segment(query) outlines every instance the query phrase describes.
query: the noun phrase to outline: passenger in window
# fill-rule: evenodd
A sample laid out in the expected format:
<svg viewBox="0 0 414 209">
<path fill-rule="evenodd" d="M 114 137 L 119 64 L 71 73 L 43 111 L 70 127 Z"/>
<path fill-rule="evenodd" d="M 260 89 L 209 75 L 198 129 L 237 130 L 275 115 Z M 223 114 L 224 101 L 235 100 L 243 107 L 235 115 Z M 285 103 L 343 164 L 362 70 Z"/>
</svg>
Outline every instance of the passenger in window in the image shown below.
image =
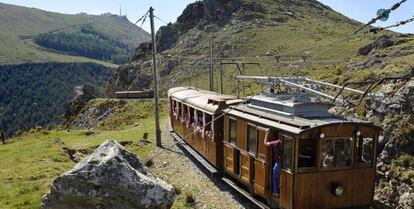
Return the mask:
<svg viewBox="0 0 414 209">
<path fill-rule="evenodd" d="M 328 141 L 323 142 L 322 145 L 322 168 L 333 168 L 335 167 L 334 162 L 334 155 L 335 153 L 334 148 L 334 144 L 327 140 Z"/>
<path fill-rule="evenodd" d="M 274 164 L 273 168 L 272 185 L 272 195 L 278 197 L 279 197 L 279 180 L 280 166 L 282 150 L 282 142 L 277 136 L 273 136 L 273 135 L 269 133 L 271 132 L 267 130 L 266 135 L 264 142 L 265 145 L 272 148 L 273 150 Z"/>
<path fill-rule="evenodd" d="M 197 116 L 194 112 L 194 110 L 191 110 L 192 113 L 193 111 L 193 116 L 191 118 L 191 126 L 194 130 L 196 127 L 196 118 Z"/>
</svg>

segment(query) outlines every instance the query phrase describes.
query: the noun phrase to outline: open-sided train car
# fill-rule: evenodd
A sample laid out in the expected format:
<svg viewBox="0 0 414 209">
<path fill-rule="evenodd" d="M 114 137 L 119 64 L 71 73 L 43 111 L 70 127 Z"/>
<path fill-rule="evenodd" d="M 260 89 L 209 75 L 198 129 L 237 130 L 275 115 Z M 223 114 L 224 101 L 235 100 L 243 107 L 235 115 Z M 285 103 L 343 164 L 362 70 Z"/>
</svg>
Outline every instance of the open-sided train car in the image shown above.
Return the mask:
<svg viewBox="0 0 414 209">
<path fill-rule="evenodd" d="M 187 87 L 178 87 L 169 90 L 169 100 L 172 130 L 200 154 L 223 175 L 227 176 L 251 194 L 266 203 L 272 208 L 297 209 L 329 209 L 338 208 L 367 207 L 371 205 L 374 193 L 375 155 L 380 128 L 370 123 L 354 119 L 338 117 L 328 112 L 330 105 L 310 98 L 302 94 L 264 94 L 253 96 L 244 101 L 239 100 L 233 97 Z M 272 168 L 274 163 L 273 150 L 265 145 L 264 141 L 271 141 L 275 139 L 282 139 L 282 156 L 279 180 L 280 193 L 279 197 L 272 196 Z"/>
</svg>

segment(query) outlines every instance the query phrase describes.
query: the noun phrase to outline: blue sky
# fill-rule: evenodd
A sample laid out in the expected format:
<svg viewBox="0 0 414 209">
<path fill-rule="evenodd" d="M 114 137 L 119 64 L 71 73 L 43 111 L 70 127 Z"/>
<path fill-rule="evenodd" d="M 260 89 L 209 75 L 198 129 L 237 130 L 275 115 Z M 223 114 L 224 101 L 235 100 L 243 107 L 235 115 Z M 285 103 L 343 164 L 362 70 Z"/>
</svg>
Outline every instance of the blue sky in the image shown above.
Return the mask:
<svg viewBox="0 0 414 209">
<path fill-rule="evenodd" d="M 130 21 L 134 22 L 146 12 L 151 5 L 155 8 L 155 14 L 162 19 L 168 22 L 174 22 L 181 13 L 185 6 L 196 0 L 0 0 L 0 2 L 32 7 L 55 12 L 74 14 L 82 12 L 86 12 L 89 14 L 99 14 L 107 12 L 118 14 L 120 5 L 122 6 L 122 13 L 127 15 Z M 335 10 L 345 15 L 354 19 L 365 23 L 375 16 L 377 10 L 381 8 L 390 8 L 392 5 L 401 0 L 318 0 L 329 6 Z M 391 25 L 401 20 L 405 20 L 414 16 L 414 0 L 409 0 L 396 11 L 392 13 L 388 21 L 376 24 L 382 26 Z M 395 31 L 409 33 L 414 33 L 414 22 L 395 29 Z M 147 22 L 143 27 L 145 30 L 149 31 L 149 26 Z M 165 24 L 157 20 L 156 27 Z"/>
</svg>

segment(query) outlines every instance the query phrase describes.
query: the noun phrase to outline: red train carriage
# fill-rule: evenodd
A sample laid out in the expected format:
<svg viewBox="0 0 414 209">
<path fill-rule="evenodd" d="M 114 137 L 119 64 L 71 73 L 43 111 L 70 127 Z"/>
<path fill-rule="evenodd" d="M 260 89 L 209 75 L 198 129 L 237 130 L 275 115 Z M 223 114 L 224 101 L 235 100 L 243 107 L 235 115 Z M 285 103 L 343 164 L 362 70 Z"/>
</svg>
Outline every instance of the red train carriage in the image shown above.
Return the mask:
<svg viewBox="0 0 414 209">
<path fill-rule="evenodd" d="M 233 97 L 187 87 L 169 89 L 169 98 L 172 133 L 183 139 L 219 172 L 238 184 L 243 189 L 272 208 L 297 209 L 323 209 L 361 207 L 367 207 L 371 205 L 374 193 L 375 155 L 380 128 L 371 123 L 347 118 L 338 117 L 328 112 L 330 105 L 310 98 L 302 94 L 265 94 L 253 96 L 243 102 Z M 264 141 L 271 141 L 279 138 L 282 142 L 282 155 L 279 179 L 280 196 L 272 196 L 272 169 L 274 162 L 274 150 L 265 145 Z"/>
</svg>

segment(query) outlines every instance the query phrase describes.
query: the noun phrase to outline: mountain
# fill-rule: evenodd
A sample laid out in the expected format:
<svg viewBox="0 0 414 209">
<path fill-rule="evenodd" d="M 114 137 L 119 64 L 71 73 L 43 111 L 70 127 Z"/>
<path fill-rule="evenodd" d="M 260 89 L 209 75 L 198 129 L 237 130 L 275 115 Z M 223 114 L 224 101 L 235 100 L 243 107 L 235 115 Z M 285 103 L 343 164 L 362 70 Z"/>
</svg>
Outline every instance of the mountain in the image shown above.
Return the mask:
<svg viewBox="0 0 414 209">
<path fill-rule="evenodd" d="M 143 42 L 149 40 L 149 34 L 142 29 L 133 24 L 124 16 L 120 16 L 108 14 L 100 15 L 89 15 L 85 14 L 69 15 L 45 11 L 33 8 L 29 8 L 0 3 L 0 64 L 36 63 L 56 61 L 59 62 L 88 62 L 93 61 L 101 64 L 106 62 L 119 63 L 125 63 L 138 44 Z M 106 50 L 100 54 L 96 52 Z"/>
<path fill-rule="evenodd" d="M 210 65 L 210 51 L 209 42 L 213 40 L 213 53 L 215 73 L 214 91 L 219 91 L 220 68 L 223 67 L 224 93 L 236 95 L 237 88 L 242 88 L 241 95 L 244 97 L 260 91 L 260 86 L 253 82 L 246 82 L 240 87 L 232 77 L 241 73 L 247 75 L 303 76 L 326 81 L 340 85 L 350 82 L 370 81 L 374 83 L 385 77 L 402 76 L 414 80 L 414 36 L 410 34 L 400 34 L 385 30 L 374 34 L 369 32 L 370 26 L 353 35 L 363 24 L 348 18 L 315 0 L 203 0 L 188 5 L 176 22 L 160 28 L 157 34 L 158 61 L 161 95 L 165 95 L 168 88 L 174 86 L 189 85 L 208 90 L 208 73 Z M 361 105 L 346 104 L 341 114 L 368 120 L 383 128 L 383 135 L 379 143 L 375 201 L 375 208 L 414 208 L 414 171 L 413 167 L 414 157 L 414 134 L 413 82 L 404 83 L 400 81 L 387 81 L 373 89 L 384 98 L 366 98 Z M 112 77 L 106 90 L 108 95 L 113 95 L 115 91 L 126 90 L 138 90 L 152 87 L 150 43 L 142 43 L 138 48 L 130 63 L 120 66 Z M 366 85 L 351 85 L 363 91 L 371 87 Z M 251 63 L 243 66 L 242 63 Z"/>
<path fill-rule="evenodd" d="M 157 34 L 160 65 L 160 73 L 163 78 L 163 90 L 170 86 L 192 80 L 196 77 L 204 76 L 208 69 L 209 47 L 208 41 L 213 35 L 213 57 L 231 62 L 260 62 L 263 70 L 268 74 L 273 74 L 283 68 L 283 63 L 301 61 L 303 57 L 308 57 L 310 61 L 328 60 L 328 64 L 334 61 L 343 61 L 354 56 L 358 48 L 374 39 L 373 35 L 368 34 L 360 36 L 328 50 L 329 46 L 341 39 L 351 34 L 363 24 L 348 18 L 315 0 L 306 1 L 302 0 L 263 0 L 259 1 L 245 0 L 203 0 L 188 5 L 176 22 L 160 28 Z M 120 89 L 133 89 L 148 88 L 151 84 L 151 74 L 148 49 L 150 45 L 144 42 L 139 47 L 130 64 L 120 67 L 116 75 L 112 80 L 108 90 L 109 95 Z M 197 81 L 199 86 L 205 88 L 207 83 L 205 77 Z M 216 69 L 220 68 L 218 59 L 215 64 Z M 276 57 L 280 56 L 279 63 L 274 62 Z M 228 87 L 234 86 L 232 82 Z M 311 59 L 318 56 L 317 60 Z"/>
</svg>

